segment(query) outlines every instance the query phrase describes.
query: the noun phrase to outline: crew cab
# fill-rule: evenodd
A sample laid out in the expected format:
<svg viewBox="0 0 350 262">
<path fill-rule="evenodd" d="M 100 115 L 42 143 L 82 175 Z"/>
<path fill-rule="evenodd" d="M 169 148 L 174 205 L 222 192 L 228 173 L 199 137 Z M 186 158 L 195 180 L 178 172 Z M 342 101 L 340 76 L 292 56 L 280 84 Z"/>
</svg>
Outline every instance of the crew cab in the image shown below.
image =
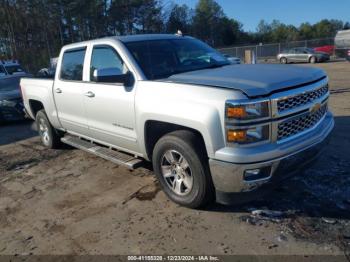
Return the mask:
<svg viewBox="0 0 350 262">
<path fill-rule="evenodd" d="M 63 142 L 131 168 L 137 168 L 144 161 L 151 161 L 155 173 L 163 190 L 169 198 L 181 205 L 193 208 L 201 207 L 214 200 L 226 204 L 252 197 L 278 181 L 301 170 L 315 158 L 326 143 L 334 125 L 332 114 L 328 109 L 328 78 L 323 70 L 289 65 L 256 64 L 252 65 L 233 65 L 221 54 L 206 44 L 192 37 L 175 35 L 136 35 L 130 36 L 111 37 L 68 45 L 63 47 L 60 53 L 54 80 L 27 78 L 20 80 L 26 112 L 36 121 L 42 143 L 49 148 L 57 148 Z"/>
</svg>

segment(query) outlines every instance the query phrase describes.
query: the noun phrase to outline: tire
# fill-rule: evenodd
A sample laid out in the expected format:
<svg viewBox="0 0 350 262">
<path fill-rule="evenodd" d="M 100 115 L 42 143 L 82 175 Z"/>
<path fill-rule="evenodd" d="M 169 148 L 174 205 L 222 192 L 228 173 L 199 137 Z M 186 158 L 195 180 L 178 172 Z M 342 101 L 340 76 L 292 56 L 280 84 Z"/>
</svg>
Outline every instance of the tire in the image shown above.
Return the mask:
<svg viewBox="0 0 350 262">
<path fill-rule="evenodd" d="M 309 62 L 313 64 L 317 63 L 317 58 L 315 56 L 311 56 L 313 57 L 310 57 Z"/>
<path fill-rule="evenodd" d="M 280 63 L 283 64 L 288 64 L 288 61 L 286 57 L 282 57 L 281 59 L 280 57 Z"/>
<path fill-rule="evenodd" d="M 191 208 L 199 208 L 205 206 L 214 200 L 214 187 L 212 182 L 208 164 L 208 160 L 205 151 L 204 147 L 196 135 L 192 132 L 185 130 L 179 130 L 168 134 L 159 139 L 154 148 L 152 158 L 153 168 L 163 190 L 168 197 L 177 204 Z"/>
<path fill-rule="evenodd" d="M 56 129 L 51 125 L 44 110 L 40 110 L 36 115 L 36 123 L 38 132 L 41 139 L 42 144 L 46 147 L 50 149 L 56 149 L 60 148 L 62 144 L 60 139 L 61 137 L 58 133 Z"/>
</svg>

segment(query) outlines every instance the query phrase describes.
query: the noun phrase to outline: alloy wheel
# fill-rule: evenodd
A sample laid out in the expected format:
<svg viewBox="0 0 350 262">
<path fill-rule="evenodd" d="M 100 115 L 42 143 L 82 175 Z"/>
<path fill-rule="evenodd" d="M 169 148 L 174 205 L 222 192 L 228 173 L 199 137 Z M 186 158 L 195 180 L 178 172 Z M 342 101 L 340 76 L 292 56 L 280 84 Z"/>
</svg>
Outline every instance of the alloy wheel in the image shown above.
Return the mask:
<svg viewBox="0 0 350 262">
<path fill-rule="evenodd" d="M 178 195 L 182 196 L 186 195 L 190 193 L 193 187 L 193 178 L 192 171 L 190 167 L 188 162 L 182 154 L 174 150 L 168 150 L 162 155 L 161 166 L 161 172 L 164 179 L 167 185 L 172 191 Z"/>
</svg>

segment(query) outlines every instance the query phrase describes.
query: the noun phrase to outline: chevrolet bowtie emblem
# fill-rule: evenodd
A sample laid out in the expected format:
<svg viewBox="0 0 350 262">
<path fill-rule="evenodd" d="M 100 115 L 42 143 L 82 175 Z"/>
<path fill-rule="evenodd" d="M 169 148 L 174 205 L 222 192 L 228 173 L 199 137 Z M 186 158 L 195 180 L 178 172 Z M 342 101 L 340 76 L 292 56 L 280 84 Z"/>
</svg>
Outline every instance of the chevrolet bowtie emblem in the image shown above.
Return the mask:
<svg viewBox="0 0 350 262">
<path fill-rule="evenodd" d="M 309 112 L 313 114 L 314 113 L 316 112 L 321 108 L 321 104 L 319 103 L 318 103 L 314 104 L 314 105 L 310 107 Z"/>
</svg>

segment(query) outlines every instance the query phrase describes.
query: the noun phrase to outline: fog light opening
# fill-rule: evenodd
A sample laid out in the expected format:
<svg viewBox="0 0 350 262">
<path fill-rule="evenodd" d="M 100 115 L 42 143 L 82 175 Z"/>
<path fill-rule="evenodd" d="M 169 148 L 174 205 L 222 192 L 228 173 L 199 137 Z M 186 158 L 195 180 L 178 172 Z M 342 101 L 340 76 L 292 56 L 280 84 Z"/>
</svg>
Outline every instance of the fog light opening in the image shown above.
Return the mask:
<svg viewBox="0 0 350 262">
<path fill-rule="evenodd" d="M 259 169 L 255 169 L 247 170 L 244 172 L 244 181 L 249 182 L 253 182 L 261 180 L 265 180 L 271 177 L 271 168 L 270 166 L 268 167 L 264 167 Z"/>
</svg>

